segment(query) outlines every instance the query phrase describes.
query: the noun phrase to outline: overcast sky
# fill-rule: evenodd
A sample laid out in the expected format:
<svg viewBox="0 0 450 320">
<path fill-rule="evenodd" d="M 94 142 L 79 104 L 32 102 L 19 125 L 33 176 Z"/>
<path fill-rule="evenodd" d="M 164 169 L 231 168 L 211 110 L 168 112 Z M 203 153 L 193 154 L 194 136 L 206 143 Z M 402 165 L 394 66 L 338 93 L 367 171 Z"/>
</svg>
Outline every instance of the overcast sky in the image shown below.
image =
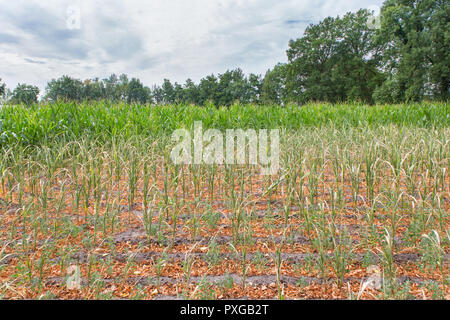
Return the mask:
<svg viewBox="0 0 450 320">
<path fill-rule="evenodd" d="M 96 77 L 103 78 L 112 73 L 126 73 L 131 77 L 138 77 L 147 85 L 160 84 L 165 77 L 182 83 L 189 77 L 195 81 L 211 73 L 219 73 L 239 67 L 245 72 L 263 74 L 277 63 L 286 61 L 285 53 L 289 40 L 300 37 L 308 23 L 315 23 L 328 16 L 341 15 L 350 11 L 382 5 L 383 0 L 151 0 L 147 1 L 137 0 L 77 0 L 0 0 L 0 76 L 10 89 L 21 83 L 38 85 L 43 91 L 47 82 L 64 74 L 83 79 Z"/>
</svg>

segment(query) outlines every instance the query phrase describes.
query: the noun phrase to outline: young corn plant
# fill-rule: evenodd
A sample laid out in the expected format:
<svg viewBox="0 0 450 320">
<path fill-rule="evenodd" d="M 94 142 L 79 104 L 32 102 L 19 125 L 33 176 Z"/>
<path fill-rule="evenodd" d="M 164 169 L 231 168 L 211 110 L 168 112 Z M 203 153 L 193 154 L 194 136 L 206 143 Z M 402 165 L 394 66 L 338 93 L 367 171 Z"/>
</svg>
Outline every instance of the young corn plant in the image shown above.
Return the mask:
<svg viewBox="0 0 450 320">
<path fill-rule="evenodd" d="M 236 255 L 240 257 L 241 262 L 242 284 L 242 290 L 245 290 L 246 280 L 246 276 L 248 271 L 250 267 L 248 264 L 247 254 L 248 252 L 248 238 L 249 237 L 245 236 L 246 231 L 245 230 L 248 226 L 244 225 L 243 229 L 244 229 L 244 236 L 240 238 L 239 244 L 240 246 L 240 253 L 238 250 L 233 244 L 234 243 L 229 243 L 229 244 L 234 251 L 235 251 Z"/>
<path fill-rule="evenodd" d="M 158 258 L 154 259 L 153 260 L 153 265 L 155 270 L 156 276 L 156 282 L 157 290 L 159 293 L 160 289 L 160 281 L 163 270 L 167 263 L 167 255 L 166 253 L 167 247 L 163 252 Z"/>
<path fill-rule="evenodd" d="M 281 280 L 282 273 L 281 269 L 283 261 L 282 258 L 282 250 L 285 243 L 284 242 L 286 237 L 286 233 L 287 229 L 285 228 L 284 227 L 283 236 L 280 242 L 278 244 L 273 235 L 273 230 L 271 230 L 272 244 L 272 245 L 275 249 L 275 254 L 271 255 L 273 262 L 275 266 L 276 278 L 276 283 L 278 291 L 278 299 L 280 300 L 284 300 L 285 298 L 284 291 L 284 287 Z M 271 251 L 266 243 L 263 245 L 268 249 L 266 250 Z"/>
<path fill-rule="evenodd" d="M 321 278 L 325 278 L 326 274 L 327 265 L 328 261 L 328 257 L 326 253 L 326 237 L 323 230 L 321 230 L 315 225 L 314 224 L 315 234 L 316 238 L 311 238 L 311 242 L 313 247 L 317 253 L 316 263 L 318 267 L 320 274 Z"/>
<path fill-rule="evenodd" d="M 443 246 L 441 240 L 439 233 L 434 229 L 431 233 L 422 235 L 423 239 L 421 244 L 422 258 L 422 262 L 426 264 L 428 267 L 432 267 L 436 268 L 440 271 L 442 288 L 443 292 L 445 292 L 445 289 L 448 284 L 446 277 L 444 257 L 445 257 L 445 251 Z"/>
<path fill-rule="evenodd" d="M 397 285 L 396 282 L 396 269 L 394 261 L 394 250 L 393 237 L 385 227 L 385 235 L 383 241 L 381 250 L 379 250 L 380 254 L 380 260 L 382 264 L 383 270 L 383 291 L 385 296 L 393 296 L 395 293 Z"/>
<path fill-rule="evenodd" d="M 186 293 L 190 290 L 189 289 L 190 283 L 192 270 L 195 263 L 195 257 L 192 253 L 195 249 L 197 247 L 198 243 L 197 243 L 187 252 L 186 253 L 184 259 L 182 263 L 183 275 L 184 273 L 185 287 L 184 289 Z"/>
<path fill-rule="evenodd" d="M 352 250 L 353 252 L 352 244 L 352 240 L 350 236 L 345 231 L 339 236 L 333 237 L 333 245 L 334 249 L 333 254 L 333 259 L 331 259 L 331 265 L 336 275 L 337 283 L 338 287 L 343 286 L 345 274 L 348 272 L 348 267 L 351 262 Z"/>
</svg>

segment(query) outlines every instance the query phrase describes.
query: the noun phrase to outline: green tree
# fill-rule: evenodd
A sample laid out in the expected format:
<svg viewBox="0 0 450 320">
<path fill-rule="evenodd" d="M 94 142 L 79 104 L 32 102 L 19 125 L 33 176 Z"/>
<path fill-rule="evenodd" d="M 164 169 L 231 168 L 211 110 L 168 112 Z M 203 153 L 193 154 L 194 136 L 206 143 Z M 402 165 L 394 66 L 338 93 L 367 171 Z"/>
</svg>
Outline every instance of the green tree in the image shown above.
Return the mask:
<svg viewBox="0 0 450 320">
<path fill-rule="evenodd" d="M 175 83 L 173 87 L 174 93 L 173 92 L 175 102 L 180 103 L 185 102 L 185 94 L 183 86 L 176 82 Z"/>
<path fill-rule="evenodd" d="M 102 81 L 104 88 L 104 96 L 106 100 L 113 102 L 120 100 L 120 97 L 117 89 L 119 84 L 119 79 L 116 74 L 112 74 L 107 78 L 103 79 Z"/>
<path fill-rule="evenodd" d="M 301 103 L 321 100 L 335 102 L 349 100 L 359 100 L 372 103 L 372 95 L 377 85 L 381 84 L 384 79 L 382 73 L 378 70 L 379 58 L 379 49 L 374 40 L 375 31 L 370 29 L 367 23 L 370 13 L 366 10 L 360 10 L 356 13 L 348 13 L 343 17 L 333 18 L 329 17 L 317 24 L 308 26 L 302 38 L 290 42 L 287 54 L 289 62 L 286 68 L 286 87 L 288 99 Z"/>
<path fill-rule="evenodd" d="M 84 81 L 83 84 L 82 92 L 81 97 L 82 100 L 99 100 L 106 99 L 106 92 L 104 84 L 104 82 L 99 80 L 98 78 L 95 78 L 91 80 L 89 79 Z"/>
<path fill-rule="evenodd" d="M 380 102 L 420 101 L 426 96 L 445 100 L 449 98 L 450 60 L 450 4 L 448 0 L 387 0 L 384 4 L 381 11 L 382 15 L 381 28 L 377 35 L 377 41 L 383 45 L 384 68 L 389 75 L 385 83 L 378 88 L 374 95 Z"/>
<path fill-rule="evenodd" d="M 228 106 L 232 104 L 237 101 L 244 103 L 250 102 L 251 98 L 251 87 L 244 74 L 242 70 L 238 68 L 234 70 L 229 70 L 224 73 L 219 75 L 218 80 L 219 78 L 218 85 L 216 88 L 217 92 L 215 95 L 215 100 L 216 105 L 224 106 Z"/>
<path fill-rule="evenodd" d="M 170 104 L 175 102 L 175 91 L 174 87 L 170 81 L 171 80 L 166 79 L 165 78 L 162 86 L 163 98 L 163 102 L 166 104 Z"/>
<path fill-rule="evenodd" d="M 48 83 L 46 87 L 46 91 L 44 99 L 53 102 L 60 100 L 67 101 L 82 100 L 83 84 L 80 80 L 72 78 L 66 75 L 65 75 L 58 79 L 53 79 Z"/>
<path fill-rule="evenodd" d="M 116 95 L 118 101 L 127 101 L 128 97 L 128 90 L 129 80 L 127 75 L 125 74 L 121 74 L 118 79 L 118 81 L 115 87 L 115 97 Z"/>
<path fill-rule="evenodd" d="M 2 97 L 6 92 L 6 85 L 3 83 L 2 82 L 1 77 L 0 79 L 0 97 Z"/>
<path fill-rule="evenodd" d="M 39 88 L 35 86 L 23 84 L 18 84 L 11 94 L 10 103 L 15 104 L 23 104 L 29 106 L 38 103 Z"/>
<path fill-rule="evenodd" d="M 199 88 L 191 79 L 187 79 L 185 84 L 184 87 L 184 92 L 185 92 L 184 96 L 185 100 L 186 103 L 195 104 L 200 104 L 200 92 Z"/>
<path fill-rule="evenodd" d="M 262 93 L 263 85 L 264 81 L 261 75 L 251 74 L 250 74 L 248 78 L 248 82 L 249 86 L 248 86 L 250 102 L 255 103 L 260 103 L 262 98 Z"/>
<path fill-rule="evenodd" d="M 209 101 L 214 103 L 217 105 L 219 102 L 219 84 L 218 80 L 216 76 L 212 74 L 200 80 L 199 88 L 200 98 L 199 103 L 200 101 L 200 105 L 203 105 Z"/>
<path fill-rule="evenodd" d="M 286 95 L 287 97 L 286 88 L 286 64 L 278 63 L 272 70 L 268 70 L 264 77 L 262 89 L 261 99 L 263 103 L 268 104 L 282 104 L 286 102 Z"/>
<path fill-rule="evenodd" d="M 156 86 L 156 85 L 152 87 L 151 94 L 153 100 L 158 104 L 162 104 L 164 101 L 164 93 L 163 89 L 159 86 Z"/>
<path fill-rule="evenodd" d="M 150 102 L 151 96 L 150 89 L 144 86 L 139 79 L 133 78 L 132 78 L 130 82 L 128 84 L 126 90 L 126 99 L 127 103 L 145 103 Z"/>
</svg>

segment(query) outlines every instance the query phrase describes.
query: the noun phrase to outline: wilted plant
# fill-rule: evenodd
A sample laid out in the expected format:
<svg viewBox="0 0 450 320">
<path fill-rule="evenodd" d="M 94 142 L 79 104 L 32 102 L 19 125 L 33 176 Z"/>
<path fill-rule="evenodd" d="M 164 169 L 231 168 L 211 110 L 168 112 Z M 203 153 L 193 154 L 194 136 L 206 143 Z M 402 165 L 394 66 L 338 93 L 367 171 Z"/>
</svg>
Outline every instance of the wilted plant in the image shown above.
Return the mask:
<svg viewBox="0 0 450 320">
<path fill-rule="evenodd" d="M 439 269 L 441 276 L 442 288 L 445 293 L 445 287 L 447 283 L 444 261 L 445 251 L 441 243 L 441 239 L 438 232 L 434 230 L 429 234 L 424 234 L 421 244 L 422 262 L 425 263 L 428 268 L 430 267 Z"/>
</svg>

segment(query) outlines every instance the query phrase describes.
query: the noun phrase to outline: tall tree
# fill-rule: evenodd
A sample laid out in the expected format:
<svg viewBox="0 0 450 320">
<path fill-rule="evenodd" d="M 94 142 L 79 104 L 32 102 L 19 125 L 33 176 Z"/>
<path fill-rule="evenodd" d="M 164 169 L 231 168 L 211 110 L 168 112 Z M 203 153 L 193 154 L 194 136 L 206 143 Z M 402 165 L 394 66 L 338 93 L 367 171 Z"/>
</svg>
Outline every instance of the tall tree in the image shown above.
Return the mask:
<svg viewBox="0 0 450 320">
<path fill-rule="evenodd" d="M 250 102 L 250 86 L 242 70 L 238 68 L 234 70 L 229 70 L 224 73 L 219 75 L 218 91 L 216 97 L 215 104 L 222 106 L 228 106 L 237 101 L 244 103 Z"/>
<path fill-rule="evenodd" d="M 128 84 L 126 90 L 126 99 L 127 103 L 145 103 L 150 101 L 150 90 L 141 83 L 139 79 L 133 78 L 132 78 L 130 82 Z"/>
<path fill-rule="evenodd" d="M 175 92 L 174 87 L 170 81 L 171 80 L 166 79 L 165 78 L 162 86 L 163 98 L 163 102 L 166 104 L 174 103 L 175 101 Z"/>
<path fill-rule="evenodd" d="M 118 79 L 118 81 L 115 87 L 116 96 L 119 101 L 127 101 L 128 97 L 128 93 L 127 95 L 128 90 L 129 80 L 127 75 L 125 74 L 121 74 Z"/>
<path fill-rule="evenodd" d="M 164 102 L 164 93 L 163 89 L 159 86 L 154 85 L 152 88 L 151 92 L 152 98 L 155 102 L 155 103 L 160 104 Z"/>
<path fill-rule="evenodd" d="M 203 105 L 208 102 L 212 102 L 216 104 L 218 104 L 219 100 L 219 85 L 218 80 L 216 76 L 213 74 L 201 79 L 200 82 L 199 87 L 200 99 L 199 101 L 201 105 Z"/>
<path fill-rule="evenodd" d="M 286 64 L 278 63 L 272 70 L 268 70 L 264 77 L 262 89 L 261 99 L 262 103 L 269 104 L 282 104 L 286 102 L 287 96 L 285 82 L 286 84 Z"/>
<path fill-rule="evenodd" d="M 1 77 L 0 79 L 0 97 L 2 97 L 6 92 L 6 85 L 3 83 L 2 82 Z"/>
<path fill-rule="evenodd" d="M 191 79 L 187 79 L 185 84 L 184 86 L 184 90 L 185 94 L 184 95 L 185 101 L 186 103 L 195 104 L 200 104 L 200 94 L 199 87 L 195 85 L 195 84 Z"/>
<path fill-rule="evenodd" d="M 44 99 L 53 102 L 59 101 L 57 100 L 71 101 L 82 100 L 82 95 L 83 85 L 81 81 L 77 79 L 72 78 L 65 75 L 58 79 L 52 79 L 47 85 Z"/>
<path fill-rule="evenodd" d="M 384 67 L 389 75 L 385 83 L 377 89 L 375 96 L 378 100 L 390 102 L 411 101 L 420 101 L 425 96 L 447 100 L 449 96 L 450 62 L 450 4 L 448 0 L 387 0 L 382 7 L 381 28 L 376 40 L 384 46 Z"/>
<path fill-rule="evenodd" d="M 263 82 L 264 82 L 262 76 L 260 75 L 253 74 L 251 73 L 248 78 L 250 102 L 255 103 L 260 103 L 261 101 L 262 96 Z"/>
<path fill-rule="evenodd" d="M 174 102 L 180 103 L 185 102 L 185 94 L 183 86 L 176 82 L 175 82 L 173 87 L 174 93 L 173 92 L 174 98 Z"/>
<path fill-rule="evenodd" d="M 23 104 L 29 106 L 38 102 L 39 88 L 35 86 L 23 84 L 18 84 L 16 88 L 13 91 L 10 100 L 11 103 L 16 104 Z"/>
<path fill-rule="evenodd" d="M 120 96 L 118 95 L 117 88 L 119 83 L 119 79 L 116 74 L 112 74 L 107 78 L 103 79 L 102 81 L 104 88 L 104 95 L 105 99 L 112 102 L 120 100 Z"/>
<path fill-rule="evenodd" d="M 98 78 L 84 80 L 83 85 L 81 97 L 82 100 L 101 100 L 106 98 L 106 91 L 105 87 L 104 82 L 99 80 Z"/>
<path fill-rule="evenodd" d="M 371 103 L 373 90 L 383 80 L 381 72 L 377 68 L 379 57 L 379 50 L 373 40 L 374 30 L 370 29 L 367 23 L 370 13 L 366 10 L 360 10 L 355 13 L 348 13 L 343 17 L 333 18 L 329 17 L 317 24 L 308 26 L 304 33 L 303 37 L 294 41 L 290 41 L 287 53 L 289 62 L 286 68 L 286 87 L 289 100 L 302 103 L 314 100 L 323 100 L 333 102 L 349 100 L 359 100 Z"/>
</svg>

